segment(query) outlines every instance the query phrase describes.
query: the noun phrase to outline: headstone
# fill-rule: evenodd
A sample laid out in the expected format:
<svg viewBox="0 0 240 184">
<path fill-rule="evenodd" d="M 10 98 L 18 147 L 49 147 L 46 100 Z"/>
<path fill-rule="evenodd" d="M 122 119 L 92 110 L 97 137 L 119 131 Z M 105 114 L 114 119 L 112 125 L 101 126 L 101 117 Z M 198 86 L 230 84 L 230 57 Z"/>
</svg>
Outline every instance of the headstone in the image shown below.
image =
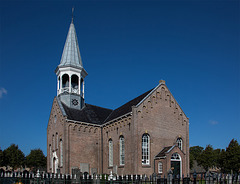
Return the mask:
<svg viewBox="0 0 240 184">
<path fill-rule="evenodd" d="M 89 163 L 80 163 L 80 171 L 83 173 L 89 173 Z"/>
<path fill-rule="evenodd" d="M 113 173 L 116 174 L 117 174 L 117 170 L 118 166 L 116 164 L 113 168 Z"/>
<path fill-rule="evenodd" d="M 171 184 L 172 184 L 173 177 L 173 173 L 172 170 L 169 170 L 168 175 L 168 183 Z"/>
<path fill-rule="evenodd" d="M 72 168 L 72 175 L 75 176 L 75 179 L 80 180 L 80 169 L 76 167 L 74 168 Z"/>
<path fill-rule="evenodd" d="M 57 168 L 57 174 L 60 174 L 60 168 Z"/>
<path fill-rule="evenodd" d="M 91 168 L 91 175 L 96 175 L 97 173 L 97 168 Z"/>
</svg>

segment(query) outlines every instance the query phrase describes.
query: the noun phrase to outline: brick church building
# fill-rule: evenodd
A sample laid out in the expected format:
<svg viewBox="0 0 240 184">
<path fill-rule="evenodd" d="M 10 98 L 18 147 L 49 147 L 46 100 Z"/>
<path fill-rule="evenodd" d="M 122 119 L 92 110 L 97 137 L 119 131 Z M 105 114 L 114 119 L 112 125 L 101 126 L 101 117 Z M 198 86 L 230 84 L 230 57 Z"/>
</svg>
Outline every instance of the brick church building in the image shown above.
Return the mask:
<svg viewBox="0 0 240 184">
<path fill-rule="evenodd" d="M 93 105 L 86 103 L 84 99 L 85 78 L 88 74 L 84 68 L 80 54 L 75 28 L 72 20 L 69 30 L 60 63 L 55 70 L 57 77 L 57 96 L 54 98 L 47 128 L 47 171 L 53 173 L 71 174 L 73 169 L 79 168 L 82 173 L 86 172 L 90 174 L 99 173 L 110 173 L 110 171 L 119 175 L 132 174 L 145 174 L 149 175 L 154 173 L 167 174 L 171 169 L 175 174 L 186 175 L 189 173 L 189 120 L 167 87 L 165 81 L 161 80 L 157 86 L 144 93 L 114 110 Z"/>
</svg>

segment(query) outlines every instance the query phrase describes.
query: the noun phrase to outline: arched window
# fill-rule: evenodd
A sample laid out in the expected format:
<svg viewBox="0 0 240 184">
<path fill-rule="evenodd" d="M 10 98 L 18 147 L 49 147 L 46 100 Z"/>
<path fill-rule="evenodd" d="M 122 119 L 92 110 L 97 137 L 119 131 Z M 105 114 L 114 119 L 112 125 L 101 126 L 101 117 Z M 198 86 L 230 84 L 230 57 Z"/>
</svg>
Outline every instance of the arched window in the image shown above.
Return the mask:
<svg viewBox="0 0 240 184">
<path fill-rule="evenodd" d="M 54 152 L 55 150 L 55 138 L 53 134 L 52 138 L 52 142 L 53 148 L 52 148 Z"/>
<path fill-rule="evenodd" d="M 180 138 L 178 138 L 176 142 L 177 142 L 179 148 L 181 151 L 183 146 L 182 143 L 182 139 Z"/>
<path fill-rule="evenodd" d="M 62 139 L 60 139 L 60 167 L 64 166 L 63 165 L 63 148 Z"/>
<path fill-rule="evenodd" d="M 160 173 L 160 175 L 163 171 L 163 167 L 162 162 L 159 162 L 158 165 L 158 173 Z"/>
<path fill-rule="evenodd" d="M 150 136 L 147 134 L 143 134 L 142 139 L 142 164 L 145 165 L 149 165 L 150 163 Z"/>
<path fill-rule="evenodd" d="M 62 77 L 62 88 L 69 87 L 69 78 L 68 74 L 64 74 Z"/>
<path fill-rule="evenodd" d="M 119 142 L 119 146 L 120 154 L 119 152 L 120 156 L 120 165 L 124 165 L 125 163 L 125 150 L 124 137 L 122 136 L 120 136 Z"/>
<path fill-rule="evenodd" d="M 54 123 L 58 122 L 57 121 L 57 116 L 55 114 L 54 119 Z"/>
<path fill-rule="evenodd" d="M 77 75 L 72 75 L 71 80 L 72 93 L 78 93 L 78 84 L 79 80 Z"/>
<path fill-rule="evenodd" d="M 52 167 L 52 148 L 50 143 L 49 146 L 49 152 L 50 164 L 49 162 L 50 166 L 50 170 Z"/>
<path fill-rule="evenodd" d="M 109 141 L 109 166 L 112 167 L 113 165 L 113 143 L 111 138 Z"/>
<path fill-rule="evenodd" d="M 171 160 L 174 161 L 181 161 L 181 158 L 179 154 L 177 153 L 173 153 L 171 157 Z"/>
<path fill-rule="evenodd" d="M 56 133 L 56 149 L 58 149 L 58 133 Z"/>
</svg>

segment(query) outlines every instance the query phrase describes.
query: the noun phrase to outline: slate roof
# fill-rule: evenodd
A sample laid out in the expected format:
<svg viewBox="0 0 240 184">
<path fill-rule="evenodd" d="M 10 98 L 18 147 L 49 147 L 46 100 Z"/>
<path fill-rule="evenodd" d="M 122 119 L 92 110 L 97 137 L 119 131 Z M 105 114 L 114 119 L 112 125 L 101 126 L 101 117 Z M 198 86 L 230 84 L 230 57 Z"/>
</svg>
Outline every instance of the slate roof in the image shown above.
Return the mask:
<svg viewBox="0 0 240 184">
<path fill-rule="evenodd" d="M 68 119 L 76 121 L 78 121 L 95 124 L 100 125 L 107 122 L 119 117 L 132 111 L 132 106 L 136 105 L 144 99 L 153 89 L 152 89 L 148 91 L 128 102 L 118 108 L 114 110 L 104 108 L 93 105 L 87 104 L 86 103 L 84 108 L 80 110 L 74 109 L 68 107 L 63 103 L 61 103 L 64 110 L 66 114 Z"/>
<path fill-rule="evenodd" d="M 138 104 L 142 99 L 143 101 L 143 98 L 147 96 L 153 89 L 150 90 L 141 95 L 126 103 L 113 111 L 105 121 L 106 122 L 110 121 L 116 118 L 128 113 L 132 111 L 132 106 L 134 106 Z"/>
<path fill-rule="evenodd" d="M 167 146 L 169 147 L 165 147 L 161 150 L 163 151 L 159 151 L 161 152 L 159 153 L 155 156 L 156 158 L 165 157 L 167 152 L 174 146 Z"/>
<path fill-rule="evenodd" d="M 89 123 L 100 125 L 104 122 L 104 121 L 109 115 L 113 110 L 100 107 L 88 104 L 87 105 L 86 103 L 84 108 L 80 110 L 74 109 L 67 107 L 63 102 L 62 105 L 67 115 L 67 118 L 71 120 L 79 121 Z"/>
</svg>

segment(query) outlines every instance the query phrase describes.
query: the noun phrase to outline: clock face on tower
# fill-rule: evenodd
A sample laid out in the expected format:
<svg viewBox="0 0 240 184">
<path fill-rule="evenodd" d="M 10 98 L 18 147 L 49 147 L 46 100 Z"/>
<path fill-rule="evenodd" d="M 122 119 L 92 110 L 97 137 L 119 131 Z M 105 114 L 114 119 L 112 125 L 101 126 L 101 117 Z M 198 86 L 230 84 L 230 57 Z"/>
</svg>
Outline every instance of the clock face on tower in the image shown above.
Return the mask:
<svg viewBox="0 0 240 184">
<path fill-rule="evenodd" d="M 72 104 L 75 106 L 77 106 L 79 102 L 78 101 L 77 99 L 72 99 Z"/>
</svg>

